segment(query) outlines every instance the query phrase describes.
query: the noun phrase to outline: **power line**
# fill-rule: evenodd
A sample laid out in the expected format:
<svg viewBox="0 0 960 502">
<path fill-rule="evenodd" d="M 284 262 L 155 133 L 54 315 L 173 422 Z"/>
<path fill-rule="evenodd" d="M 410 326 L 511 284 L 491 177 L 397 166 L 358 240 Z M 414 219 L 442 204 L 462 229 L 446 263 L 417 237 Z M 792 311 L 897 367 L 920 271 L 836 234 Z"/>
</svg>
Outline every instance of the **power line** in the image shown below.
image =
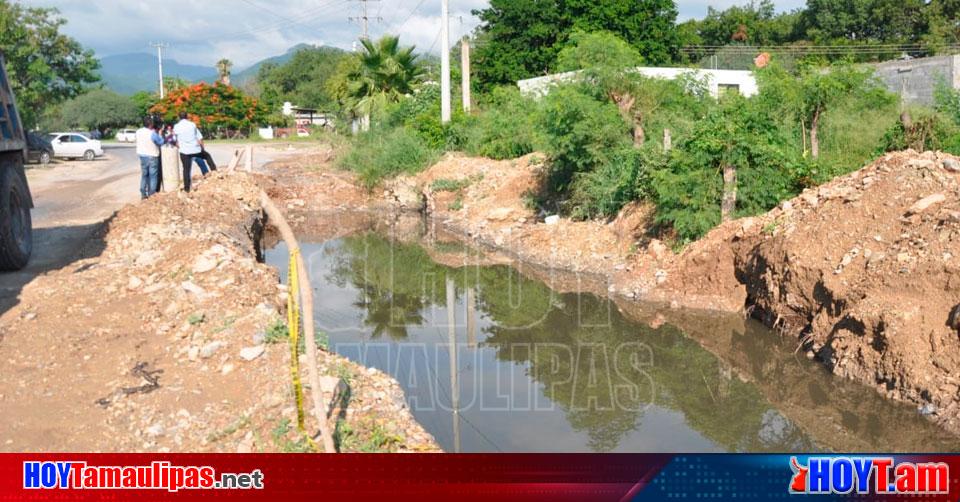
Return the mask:
<svg viewBox="0 0 960 502">
<path fill-rule="evenodd" d="M 381 0 L 355 0 L 361 2 L 361 15 L 349 17 L 349 20 L 359 22 L 362 27 L 362 32 L 361 39 L 369 39 L 369 22 L 372 18 L 374 21 L 380 21 L 384 20 L 379 16 L 379 10 L 377 15 L 371 18 L 368 15 L 368 2 L 378 2 Z"/>
<path fill-rule="evenodd" d="M 395 31 L 399 32 L 410 20 L 416 14 L 420 7 L 424 4 L 426 0 L 420 0 L 417 4 L 409 13 L 406 17 L 399 25 L 394 25 L 390 27 L 391 31 L 395 30 Z"/>
<path fill-rule="evenodd" d="M 284 21 L 277 21 L 251 29 L 241 31 L 224 33 L 196 40 L 193 42 L 205 42 L 233 38 L 286 28 L 295 25 L 299 25 L 312 28 L 307 22 L 314 20 L 349 2 L 349 0 L 333 0 L 326 3 L 305 11 L 304 13 L 296 18 L 284 18 Z"/>
</svg>

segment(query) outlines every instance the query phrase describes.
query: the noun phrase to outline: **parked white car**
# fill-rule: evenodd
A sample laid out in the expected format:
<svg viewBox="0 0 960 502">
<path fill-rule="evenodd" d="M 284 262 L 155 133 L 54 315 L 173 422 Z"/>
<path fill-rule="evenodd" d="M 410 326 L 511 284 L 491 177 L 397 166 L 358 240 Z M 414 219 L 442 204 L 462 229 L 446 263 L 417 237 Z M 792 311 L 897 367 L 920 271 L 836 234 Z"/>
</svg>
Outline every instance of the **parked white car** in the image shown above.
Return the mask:
<svg viewBox="0 0 960 502">
<path fill-rule="evenodd" d="M 48 136 L 54 151 L 54 156 L 60 158 L 81 158 L 88 161 L 91 161 L 104 154 L 101 142 L 97 140 L 92 140 L 82 134 L 76 133 L 51 133 Z"/>
<path fill-rule="evenodd" d="M 115 139 L 120 142 L 136 142 L 136 129 L 123 129 L 117 132 Z"/>
</svg>

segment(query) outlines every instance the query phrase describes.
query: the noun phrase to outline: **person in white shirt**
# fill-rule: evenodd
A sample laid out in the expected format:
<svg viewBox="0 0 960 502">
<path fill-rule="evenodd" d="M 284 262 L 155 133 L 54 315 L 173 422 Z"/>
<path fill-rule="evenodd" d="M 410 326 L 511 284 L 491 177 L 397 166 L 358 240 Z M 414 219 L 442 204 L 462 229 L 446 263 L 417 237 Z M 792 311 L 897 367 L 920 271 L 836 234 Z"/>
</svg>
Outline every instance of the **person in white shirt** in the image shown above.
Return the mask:
<svg viewBox="0 0 960 502">
<path fill-rule="evenodd" d="M 191 175 L 194 159 L 200 159 L 203 151 L 202 136 L 195 123 L 194 123 L 187 118 L 187 113 L 181 112 L 179 116 L 180 121 L 174 125 L 173 131 L 179 148 L 180 157 L 183 168 L 183 186 L 185 191 L 189 192 L 191 188 Z M 208 171 L 205 164 L 198 162 L 202 174 L 206 175 Z"/>
<path fill-rule="evenodd" d="M 155 129 L 153 120 L 150 118 L 145 118 L 143 123 L 143 127 L 137 130 L 135 135 L 136 141 L 136 150 L 140 160 L 141 170 L 141 181 L 140 186 L 141 198 L 144 199 L 156 193 L 158 181 L 160 146 L 164 142 Z"/>
</svg>

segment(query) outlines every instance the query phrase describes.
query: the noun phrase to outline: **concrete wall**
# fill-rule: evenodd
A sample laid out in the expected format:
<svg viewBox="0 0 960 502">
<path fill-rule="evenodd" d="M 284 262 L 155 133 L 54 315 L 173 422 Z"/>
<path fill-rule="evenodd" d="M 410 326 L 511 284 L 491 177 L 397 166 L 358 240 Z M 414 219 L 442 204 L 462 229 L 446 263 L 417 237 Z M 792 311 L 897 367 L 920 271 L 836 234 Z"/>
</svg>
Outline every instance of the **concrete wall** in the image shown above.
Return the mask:
<svg viewBox="0 0 960 502">
<path fill-rule="evenodd" d="M 933 104 L 933 98 L 934 90 L 939 80 L 943 80 L 954 88 L 960 88 L 960 56 L 938 56 L 936 57 L 920 58 L 909 60 L 897 60 L 880 63 L 876 65 L 876 74 L 891 92 L 902 95 L 906 102 L 928 105 Z"/>
<path fill-rule="evenodd" d="M 691 74 L 698 79 L 705 79 L 712 96 L 718 97 L 720 85 L 737 85 L 741 94 L 748 97 L 758 93 L 757 84 L 752 72 L 739 70 L 721 70 L 682 68 L 639 67 L 636 71 L 645 76 L 655 78 L 674 79 L 685 74 Z M 522 93 L 527 95 L 542 96 L 548 93 L 551 85 L 575 79 L 579 72 L 567 72 L 518 81 L 517 85 Z"/>
</svg>

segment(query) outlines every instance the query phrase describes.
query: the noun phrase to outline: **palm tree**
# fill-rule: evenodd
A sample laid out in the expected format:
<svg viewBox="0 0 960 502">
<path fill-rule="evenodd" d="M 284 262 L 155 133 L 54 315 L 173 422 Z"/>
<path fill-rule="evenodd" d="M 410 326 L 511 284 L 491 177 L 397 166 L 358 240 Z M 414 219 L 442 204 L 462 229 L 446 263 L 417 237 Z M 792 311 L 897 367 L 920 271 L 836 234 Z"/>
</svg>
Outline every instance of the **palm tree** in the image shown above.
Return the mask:
<svg viewBox="0 0 960 502">
<path fill-rule="evenodd" d="M 364 117 L 365 129 L 371 113 L 389 103 L 398 101 L 405 95 L 412 93 L 416 84 L 420 82 L 425 73 L 414 52 L 414 46 L 400 47 L 398 36 L 386 35 L 375 42 L 365 39 L 361 40 L 362 50 L 357 56 L 359 64 L 352 70 L 348 77 L 347 88 L 348 95 L 354 102 L 353 109 L 357 116 Z"/>
<path fill-rule="evenodd" d="M 228 59 L 225 58 L 218 61 L 215 66 L 218 72 L 219 81 L 225 85 L 230 85 L 230 80 L 231 70 L 233 63 Z"/>
</svg>

